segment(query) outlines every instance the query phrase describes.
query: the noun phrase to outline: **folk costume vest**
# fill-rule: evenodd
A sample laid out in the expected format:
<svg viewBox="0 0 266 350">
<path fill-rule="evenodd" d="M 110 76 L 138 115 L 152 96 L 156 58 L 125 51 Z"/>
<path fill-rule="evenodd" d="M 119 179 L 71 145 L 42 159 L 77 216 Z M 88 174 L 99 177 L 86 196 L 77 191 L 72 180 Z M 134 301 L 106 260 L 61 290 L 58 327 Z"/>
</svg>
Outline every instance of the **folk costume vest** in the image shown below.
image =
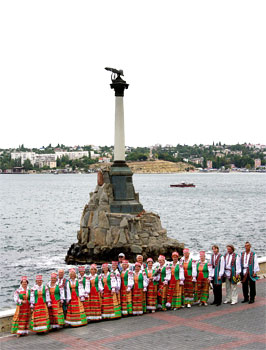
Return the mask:
<svg viewBox="0 0 266 350">
<path fill-rule="evenodd" d="M 208 268 L 208 264 L 209 263 L 205 262 L 203 268 L 201 272 L 203 273 L 203 278 L 205 278 L 203 279 L 208 278 L 209 274 Z M 198 275 L 200 271 L 199 270 L 200 262 L 198 262 L 197 265 L 197 275 Z"/>
<path fill-rule="evenodd" d="M 236 253 L 232 253 L 231 264 L 231 271 L 230 280 L 232 284 L 237 284 L 237 282 L 235 278 L 233 277 L 236 277 L 236 261 L 237 255 Z M 227 252 L 224 257 L 225 261 L 225 270 L 226 268 L 227 263 L 226 262 L 227 258 L 229 255 Z"/>
<path fill-rule="evenodd" d="M 258 281 L 258 276 L 253 276 L 254 270 L 254 263 L 255 253 L 251 251 L 250 250 L 250 254 L 249 258 L 247 271 L 251 280 L 255 282 L 257 279 Z M 241 272 L 243 276 L 244 264 L 244 260 L 245 252 L 242 252 L 241 255 Z"/>
<path fill-rule="evenodd" d="M 61 298 L 59 285 L 57 283 L 55 286 L 54 296 L 56 301 L 60 301 Z M 48 285 L 49 292 L 50 292 L 50 288 L 51 288 L 49 284 Z"/>
<path fill-rule="evenodd" d="M 43 284 L 42 293 L 43 302 L 46 303 L 46 288 Z M 38 291 L 36 288 L 34 292 L 35 304 L 37 304 L 38 300 Z"/>
<path fill-rule="evenodd" d="M 144 288 L 143 283 L 143 276 L 142 272 L 139 272 L 138 277 L 138 287 L 139 289 L 143 289 Z M 133 286 L 134 289 L 135 285 L 135 283 Z"/>
<path fill-rule="evenodd" d="M 217 285 L 223 284 L 222 283 L 222 277 L 220 280 L 218 279 L 220 270 L 221 262 L 221 258 L 222 256 L 219 252 L 216 259 L 214 264 L 214 254 L 212 254 L 211 259 L 211 263 L 214 270 L 214 278 L 213 283 Z"/>
<path fill-rule="evenodd" d="M 157 286 L 159 282 L 158 281 L 154 281 L 153 279 L 153 283 L 154 287 L 156 284 Z M 152 276 L 154 276 L 156 272 L 156 270 L 154 269 L 152 269 Z M 148 277 L 148 270 L 149 269 L 145 268 L 145 272 L 147 277 Z"/>
</svg>

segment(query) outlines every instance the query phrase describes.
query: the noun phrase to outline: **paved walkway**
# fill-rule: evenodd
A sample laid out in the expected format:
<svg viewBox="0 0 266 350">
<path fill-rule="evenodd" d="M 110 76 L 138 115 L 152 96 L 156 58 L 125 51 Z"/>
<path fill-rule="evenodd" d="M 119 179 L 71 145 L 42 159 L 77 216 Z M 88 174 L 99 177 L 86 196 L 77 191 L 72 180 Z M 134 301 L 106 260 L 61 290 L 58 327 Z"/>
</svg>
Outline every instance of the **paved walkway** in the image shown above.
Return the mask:
<svg viewBox="0 0 266 350">
<path fill-rule="evenodd" d="M 220 349 L 266 349 L 266 279 L 257 281 L 257 296 L 255 304 L 246 304 L 228 305 L 202 307 L 194 306 L 190 309 L 182 309 L 175 311 L 159 312 L 116 320 L 93 323 L 83 327 L 75 328 L 68 328 L 55 332 L 51 332 L 46 335 L 38 335 L 32 334 L 27 337 L 18 338 L 5 335 L 0 340 L 0 350 L 50 350 L 76 350 L 85 349 L 96 350 L 125 349 L 129 350 L 146 349 L 158 350 L 195 349 L 215 350 Z M 241 290 L 239 285 L 239 301 L 243 300 Z M 210 302 L 214 299 L 210 295 Z"/>
</svg>

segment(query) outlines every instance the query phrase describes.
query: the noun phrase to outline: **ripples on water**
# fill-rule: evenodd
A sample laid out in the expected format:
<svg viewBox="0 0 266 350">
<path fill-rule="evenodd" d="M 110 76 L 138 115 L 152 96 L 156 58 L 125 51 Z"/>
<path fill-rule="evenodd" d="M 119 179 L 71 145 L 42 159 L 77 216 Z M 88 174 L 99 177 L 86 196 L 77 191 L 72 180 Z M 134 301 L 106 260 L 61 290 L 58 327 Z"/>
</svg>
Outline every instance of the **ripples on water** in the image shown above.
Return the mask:
<svg viewBox="0 0 266 350">
<path fill-rule="evenodd" d="M 209 252 L 212 244 L 217 242 L 223 252 L 227 243 L 233 243 L 238 251 L 243 250 L 244 242 L 248 239 L 259 256 L 266 256 L 266 206 L 265 202 L 266 194 L 266 174 L 250 174 L 184 174 L 134 175 L 134 183 L 136 191 L 140 193 L 140 199 L 146 211 L 152 211 L 160 214 L 163 225 L 167 230 L 169 236 L 177 239 L 195 252 L 204 249 Z M 76 233 L 79 228 L 80 217 L 85 204 L 89 201 L 89 192 L 93 191 L 96 185 L 96 174 L 84 175 L 0 175 L 1 212 L 1 255 L 3 263 L 1 278 L 1 287 L 0 302 L 2 308 L 13 306 L 13 290 L 18 287 L 20 276 L 28 275 L 31 286 L 37 273 L 43 273 L 47 282 L 50 272 L 60 267 L 68 268 L 64 263 L 64 258 L 69 247 L 76 240 Z M 170 183 L 178 183 L 182 181 L 194 182 L 197 188 L 169 188 Z"/>
</svg>

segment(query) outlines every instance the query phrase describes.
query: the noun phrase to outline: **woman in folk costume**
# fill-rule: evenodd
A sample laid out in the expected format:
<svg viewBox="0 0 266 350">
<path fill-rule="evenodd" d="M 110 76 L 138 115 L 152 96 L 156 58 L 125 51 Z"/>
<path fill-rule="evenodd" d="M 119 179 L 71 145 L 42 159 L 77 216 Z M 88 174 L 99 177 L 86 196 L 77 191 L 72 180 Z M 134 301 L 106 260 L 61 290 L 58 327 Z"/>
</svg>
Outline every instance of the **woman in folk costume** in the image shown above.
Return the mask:
<svg viewBox="0 0 266 350">
<path fill-rule="evenodd" d="M 136 259 L 136 263 L 137 262 L 141 264 L 141 271 L 145 270 L 146 266 L 146 265 L 143 261 L 143 256 L 141 255 L 137 255 Z"/>
<path fill-rule="evenodd" d="M 51 303 L 49 289 L 43 284 L 43 280 L 42 275 L 36 275 L 36 283 L 31 290 L 30 299 L 30 306 L 33 311 L 31 320 L 30 325 L 31 330 L 38 333 L 45 332 L 49 331 L 50 327 L 50 321 L 49 316 L 48 307 L 51 307 Z"/>
<path fill-rule="evenodd" d="M 179 264 L 178 260 L 179 254 L 178 252 L 173 252 L 172 255 L 173 262 L 171 264 L 171 278 L 169 282 L 168 287 L 167 298 L 166 307 L 171 308 L 175 310 L 182 307 L 183 288 L 184 282 L 184 274 L 183 270 L 181 271 L 180 272 Z"/>
<path fill-rule="evenodd" d="M 121 278 L 120 273 L 118 267 L 118 261 L 112 261 L 112 268 L 111 270 L 114 275 L 115 275 L 117 283 L 116 291 L 119 305 L 121 306 L 120 294 L 121 284 Z"/>
<path fill-rule="evenodd" d="M 84 291 L 84 298 L 83 305 L 85 313 L 88 320 L 89 310 L 89 301 L 90 285 L 89 281 L 85 273 L 85 266 L 83 265 L 78 267 L 79 275 L 78 274 L 79 283 L 80 281 L 83 285 Z"/>
<path fill-rule="evenodd" d="M 129 263 L 127 260 L 123 260 L 122 262 L 121 283 L 120 295 L 121 301 L 121 308 L 122 314 L 123 316 L 132 315 L 132 292 L 131 290 L 134 284 L 133 275 L 133 271 L 129 271 Z"/>
<path fill-rule="evenodd" d="M 190 254 L 189 249 L 185 248 L 187 249 L 182 250 L 184 255 L 180 262 L 180 271 L 183 271 L 185 279 L 184 283 L 183 304 L 188 307 L 190 308 L 194 301 L 194 284 L 196 281 L 197 272 L 196 265 L 196 261 L 195 261 L 190 258 Z"/>
<path fill-rule="evenodd" d="M 64 315 L 63 310 L 63 305 L 65 297 L 64 289 L 63 287 L 59 288 L 59 283 L 57 280 L 57 274 L 52 272 L 51 276 L 51 280 L 47 285 L 50 295 L 51 303 L 51 307 L 49 307 L 49 311 L 50 325 L 52 329 L 57 329 L 62 327 L 65 323 Z"/>
<path fill-rule="evenodd" d="M 138 261 L 135 264 L 135 270 L 133 274 L 134 286 L 133 284 L 132 295 L 132 311 L 133 315 L 142 315 L 145 311 L 146 313 L 146 297 L 145 293 L 147 290 L 148 282 L 149 282 L 147 277 L 145 271 L 141 271 L 141 265 Z"/>
<path fill-rule="evenodd" d="M 15 313 L 13 319 L 11 329 L 11 333 L 13 334 L 17 334 L 17 338 L 18 337 L 22 335 L 27 335 L 28 333 L 30 314 L 30 306 L 29 302 L 30 298 L 30 292 L 28 286 L 28 281 L 26 276 L 22 276 L 24 277 L 21 277 L 21 283 L 19 288 L 15 291 L 14 296 L 14 300 L 17 304 Z"/>
<path fill-rule="evenodd" d="M 101 304 L 101 295 L 100 295 L 103 290 L 103 287 L 101 279 L 98 275 L 97 272 L 97 265 L 93 263 L 90 267 L 90 274 L 88 277 L 89 282 L 90 286 L 90 290 L 88 304 L 88 310 L 87 319 L 91 321 L 97 321 L 102 319 Z"/>
<path fill-rule="evenodd" d="M 208 305 L 207 300 L 208 302 L 209 294 L 209 288 L 210 282 L 212 278 L 212 265 L 207 263 L 206 259 L 205 258 L 205 251 L 200 251 L 200 259 L 198 263 L 197 264 L 197 282 L 195 288 L 195 299 L 199 304 L 199 306 L 203 305 L 206 306 Z"/>
<path fill-rule="evenodd" d="M 82 326 L 87 324 L 87 318 L 84 309 L 83 305 L 84 297 L 85 293 L 82 281 L 79 281 L 77 277 L 76 278 L 76 273 L 74 268 L 69 270 L 69 279 L 67 283 L 67 297 L 66 295 L 67 303 L 67 312 L 65 322 L 67 324 L 74 327 Z"/>
<path fill-rule="evenodd" d="M 120 318 L 121 316 L 121 308 L 118 302 L 118 299 L 116 291 L 117 287 L 117 281 L 114 273 L 110 273 L 109 268 L 107 263 L 106 263 L 102 265 L 102 271 L 103 271 L 100 277 L 102 282 L 103 287 L 102 296 L 102 318 L 105 319 L 111 319 Z"/>
<path fill-rule="evenodd" d="M 147 287 L 146 299 L 147 303 L 147 310 L 152 312 L 153 313 L 154 313 L 157 307 L 157 301 L 158 283 L 160 279 L 160 273 L 154 269 L 153 268 L 153 259 L 148 257 L 147 262 L 147 267 L 145 270 L 146 275 L 148 279 L 149 283 Z"/>
<path fill-rule="evenodd" d="M 160 278 L 158 288 L 158 308 L 164 310 L 162 311 L 167 311 L 166 304 L 168 287 L 168 283 L 170 279 L 171 275 L 171 269 L 170 267 L 166 265 L 165 258 L 163 255 L 160 255 L 158 259 L 159 265 Z"/>
</svg>

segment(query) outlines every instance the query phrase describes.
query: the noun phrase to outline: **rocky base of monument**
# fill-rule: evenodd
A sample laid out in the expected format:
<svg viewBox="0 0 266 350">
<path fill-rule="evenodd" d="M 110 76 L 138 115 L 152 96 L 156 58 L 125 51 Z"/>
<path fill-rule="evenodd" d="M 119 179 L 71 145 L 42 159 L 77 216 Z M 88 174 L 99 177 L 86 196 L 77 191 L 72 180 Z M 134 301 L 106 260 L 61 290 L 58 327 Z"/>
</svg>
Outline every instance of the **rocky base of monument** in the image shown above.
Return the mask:
<svg viewBox="0 0 266 350">
<path fill-rule="evenodd" d="M 160 217 L 155 213 L 143 211 L 139 214 L 111 213 L 111 204 L 114 200 L 112 187 L 109 170 L 105 170 L 98 174 L 98 184 L 94 192 L 90 193 L 90 201 L 85 207 L 83 211 L 80 223 L 80 229 L 77 233 L 78 242 L 71 245 L 66 256 L 65 261 L 69 264 L 101 263 L 116 260 L 119 253 L 123 252 L 128 260 L 134 262 L 137 254 L 142 254 L 145 258 L 152 257 L 156 260 L 161 253 L 169 259 L 173 251 L 182 252 L 183 245 L 176 240 L 168 237 L 166 230 L 162 228 Z M 135 192 L 135 201 L 138 201 L 138 194 Z"/>
</svg>

